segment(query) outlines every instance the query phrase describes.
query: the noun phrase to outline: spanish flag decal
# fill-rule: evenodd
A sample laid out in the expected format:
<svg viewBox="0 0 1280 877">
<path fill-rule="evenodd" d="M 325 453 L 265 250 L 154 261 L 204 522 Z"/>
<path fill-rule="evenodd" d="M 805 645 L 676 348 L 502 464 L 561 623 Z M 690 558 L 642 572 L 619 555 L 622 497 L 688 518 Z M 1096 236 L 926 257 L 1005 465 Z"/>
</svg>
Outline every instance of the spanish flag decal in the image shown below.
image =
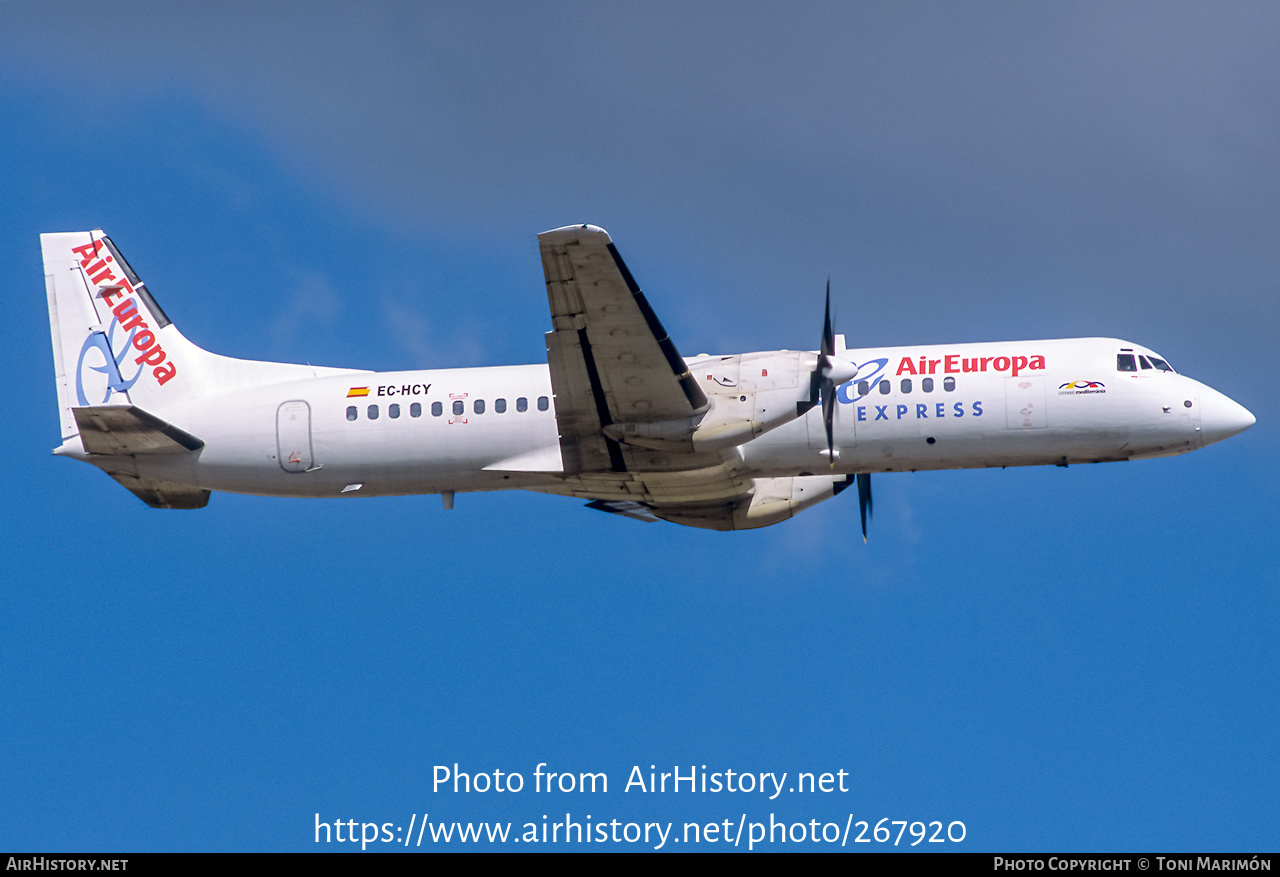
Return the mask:
<svg viewBox="0 0 1280 877">
<path fill-rule="evenodd" d="M 369 393 L 369 387 L 351 387 L 347 395 L 347 398 L 360 397 L 366 397 Z"/>
</svg>

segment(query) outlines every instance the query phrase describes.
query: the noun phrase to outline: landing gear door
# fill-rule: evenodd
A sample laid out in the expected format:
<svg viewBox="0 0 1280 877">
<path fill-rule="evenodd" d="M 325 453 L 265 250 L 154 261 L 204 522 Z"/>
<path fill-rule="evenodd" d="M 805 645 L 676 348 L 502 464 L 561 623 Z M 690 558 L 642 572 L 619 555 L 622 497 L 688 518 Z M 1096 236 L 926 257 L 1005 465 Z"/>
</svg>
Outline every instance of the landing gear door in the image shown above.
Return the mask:
<svg viewBox="0 0 1280 877">
<path fill-rule="evenodd" d="M 307 402 L 300 400 L 290 400 L 279 405 L 277 416 L 277 431 L 278 459 L 282 469 L 287 472 L 299 474 L 313 469 L 313 458 L 310 427 L 310 409 Z"/>
</svg>

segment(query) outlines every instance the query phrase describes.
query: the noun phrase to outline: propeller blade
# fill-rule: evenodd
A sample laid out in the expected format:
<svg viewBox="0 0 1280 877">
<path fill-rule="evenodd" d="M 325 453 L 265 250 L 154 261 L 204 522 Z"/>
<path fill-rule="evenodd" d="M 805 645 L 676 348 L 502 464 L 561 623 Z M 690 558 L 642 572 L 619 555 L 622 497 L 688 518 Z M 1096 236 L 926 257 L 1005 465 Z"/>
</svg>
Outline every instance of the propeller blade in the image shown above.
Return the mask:
<svg viewBox="0 0 1280 877">
<path fill-rule="evenodd" d="M 870 473 L 858 473 L 856 477 L 864 545 L 867 540 L 867 524 L 868 518 L 872 511 L 872 502 Z"/>
<path fill-rule="evenodd" d="M 820 346 L 820 351 L 815 370 L 816 383 L 822 407 L 823 420 L 828 444 L 828 456 L 830 468 L 834 468 L 834 433 L 835 387 L 832 378 L 832 365 L 831 358 L 834 354 L 834 332 L 831 318 L 830 299 L 830 277 L 827 278 L 823 329 Z"/>
<path fill-rule="evenodd" d="M 824 379 L 821 389 L 822 414 L 828 442 L 828 454 L 830 467 L 834 469 L 834 437 L 833 433 L 835 401 L 835 389 L 829 379 Z"/>
<path fill-rule="evenodd" d="M 821 355 L 820 364 L 826 364 L 823 359 L 834 355 L 834 335 L 830 310 L 830 281 L 828 277 L 826 289 L 826 300 L 824 318 L 824 325 L 820 351 Z"/>
</svg>

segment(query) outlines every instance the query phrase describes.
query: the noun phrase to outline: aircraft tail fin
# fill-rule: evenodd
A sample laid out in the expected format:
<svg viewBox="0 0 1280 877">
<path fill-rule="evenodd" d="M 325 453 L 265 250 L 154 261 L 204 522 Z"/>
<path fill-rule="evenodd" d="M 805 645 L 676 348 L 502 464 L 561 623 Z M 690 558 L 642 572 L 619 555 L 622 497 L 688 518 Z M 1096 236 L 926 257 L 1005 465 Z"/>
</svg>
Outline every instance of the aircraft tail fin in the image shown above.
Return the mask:
<svg viewBox="0 0 1280 877">
<path fill-rule="evenodd" d="M 213 357 L 184 338 L 110 239 L 99 231 L 41 235 L 41 240 L 54 354 L 62 436 L 65 441 L 79 432 L 74 409 L 118 405 L 133 405 L 160 414 L 193 389 L 193 380 L 201 373 L 203 362 Z"/>
</svg>

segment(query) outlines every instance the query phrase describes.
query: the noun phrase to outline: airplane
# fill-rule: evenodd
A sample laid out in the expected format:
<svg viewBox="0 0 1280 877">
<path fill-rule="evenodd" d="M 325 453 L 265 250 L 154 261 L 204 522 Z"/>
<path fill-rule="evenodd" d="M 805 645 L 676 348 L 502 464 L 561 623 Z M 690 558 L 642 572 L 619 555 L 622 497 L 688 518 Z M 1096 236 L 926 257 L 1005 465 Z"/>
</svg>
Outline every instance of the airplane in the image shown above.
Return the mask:
<svg viewBox="0 0 1280 877">
<path fill-rule="evenodd" d="M 775 524 L 856 485 L 865 542 L 873 474 L 919 470 L 1096 463 L 1180 455 L 1240 433 L 1256 421 L 1250 412 L 1221 393 L 1175 371 L 1164 357 L 1132 342 L 1103 337 L 852 349 L 832 328 L 829 288 L 819 349 L 682 357 L 603 228 L 577 224 L 542 233 L 539 243 L 551 314 L 546 364 L 386 372 L 233 359 L 208 352 L 184 338 L 117 247 L 101 230 L 41 235 L 54 353 L 62 442 L 52 453 L 92 463 L 154 508 L 191 509 L 206 506 L 212 491 L 285 497 L 339 497 L 440 494 L 447 510 L 459 492 L 520 489 L 581 498 L 590 508 L 633 518 L 718 530 L 751 529 Z"/>
</svg>

